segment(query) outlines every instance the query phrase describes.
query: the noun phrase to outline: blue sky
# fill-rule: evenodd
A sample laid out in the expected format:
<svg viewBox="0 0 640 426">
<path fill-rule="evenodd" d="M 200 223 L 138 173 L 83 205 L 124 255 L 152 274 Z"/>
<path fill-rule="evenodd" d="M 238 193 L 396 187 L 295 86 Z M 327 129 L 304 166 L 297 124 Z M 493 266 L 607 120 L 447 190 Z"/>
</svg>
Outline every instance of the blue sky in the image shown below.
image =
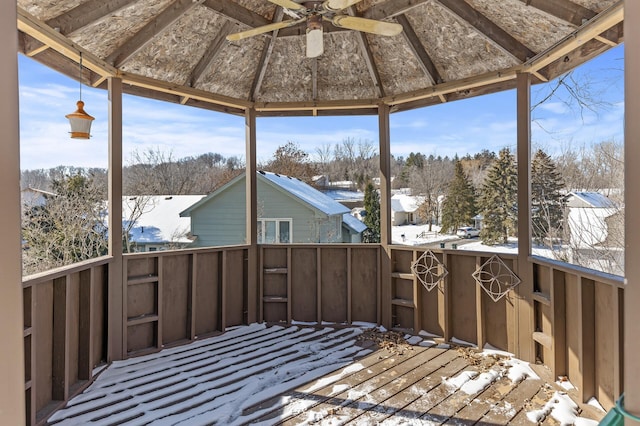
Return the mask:
<svg viewBox="0 0 640 426">
<path fill-rule="evenodd" d="M 83 86 L 82 95 L 86 111 L 95 117 L 90 141 L 70 139 L 68 123 L 64 116 L 74 111 L 79 92 L 78 83 L 19 54 L 21 145 L 21 169 L 36 169 L 66 165 L 90 167 L 107 167 L 107 92 Z M 405 156 L 410 152 L 447 156 L 472 154 L 483 149 L 496 151 L 507 146 L 515 149 L 516 128 L 515 91 L 509 91 L 395 114 L 391 116 L 391 154 Z M 161 150 L 178 158 L 211 152 L 244 158 L 244 118 L 125 95 L 123 100 L 124 116 L 124 163 L 129 164 L 132 152 L 141 152 L 149 148 Z M 579 110 L 565 103 L 567 96 L 563 91 L 534 111 L 533 144 L 555 155 L 561 148 L 576 147 L 613 139 L 623 141 L 623 47 L 619 46 L 578 68 L 576 79 L 591 82 L 594 98 L 608 103 L 595 112 Z M 279 146 L 289 141 L 295 142 L 312 155 L 318 146 L 339 143 L 345 139 L 368 140 L 377 146 L 377 117 L 373 116 L 336 117 L 259 118 L 257 123 L 258 161 L 267 160 Z M 549 90 L 536 85 L 532 91 L 534 103 Z"/>
</svg>

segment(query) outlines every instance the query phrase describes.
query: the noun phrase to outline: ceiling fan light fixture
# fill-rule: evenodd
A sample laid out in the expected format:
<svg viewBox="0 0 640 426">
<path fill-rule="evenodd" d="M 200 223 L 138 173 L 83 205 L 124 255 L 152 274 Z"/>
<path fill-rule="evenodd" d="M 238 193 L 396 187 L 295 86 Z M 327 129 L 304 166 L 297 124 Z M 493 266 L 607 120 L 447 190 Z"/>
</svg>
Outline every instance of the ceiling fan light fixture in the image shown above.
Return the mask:
<svg viewBox="0 0 640 426">
<path fill-rule="evenodd" d="M 323 36 L 322 15 L 312 15 L 307 19 L 306 44 L 306 56 L 309 58 L 314 58 L 322 55 L 324 51 L 323 40 Z"/>
</svg>

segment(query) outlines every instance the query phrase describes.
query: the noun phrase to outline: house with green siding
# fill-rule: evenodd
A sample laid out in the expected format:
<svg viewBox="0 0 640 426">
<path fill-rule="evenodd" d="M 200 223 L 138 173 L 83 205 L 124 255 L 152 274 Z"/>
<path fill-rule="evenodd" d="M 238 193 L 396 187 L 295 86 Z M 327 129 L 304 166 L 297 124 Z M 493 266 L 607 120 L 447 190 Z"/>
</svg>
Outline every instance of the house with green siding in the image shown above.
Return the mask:
<svg viewBox="0 0 640 426">
<path fill-rule="evenodd" d="M 367 228 L 364 224 L 350 215 L 349 209 L 311 186 L 296 178 L 260 170 L 257 174 L 258 219 L 258 243 L 264 244 L 283 243 L 322 243 L 361 242 L 361 233 Z M 191 217 L 191 234 L 195 239 L 193 246 L 203 247 L 210 246 L 242 244 L 246 241 L 245 212 L 246 189 L 244 174 L 235 178 L 220 188 L 181 212 L 180 217 Z"/>
</svg>

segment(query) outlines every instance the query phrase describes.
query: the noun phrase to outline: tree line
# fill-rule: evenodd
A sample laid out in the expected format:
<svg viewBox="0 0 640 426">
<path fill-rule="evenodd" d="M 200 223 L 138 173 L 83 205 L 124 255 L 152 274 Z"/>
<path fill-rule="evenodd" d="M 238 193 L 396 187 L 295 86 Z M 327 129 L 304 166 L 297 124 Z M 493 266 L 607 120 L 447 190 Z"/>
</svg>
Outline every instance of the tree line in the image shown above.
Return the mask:
<svg viewBox="0 0 640 426">
<path fill-rule="evenodd" d="M 488 150 L 453 158 L 412 152 L 406 156 L 391 156 L 392 188 L 409 188 L 412 194 L 421 196 L 424 201 L 417 212 L 427 223 L 440 225 L 444 231 L 450 232 L 460 226 L 472 224 L 474 215 L 481 214 L 484 218 L 483 241 L 493 244 L 503 242 L 517 230 L 516 175 L 514 157 L 507 148 L 497 154 Z M 22 188 L 36 188 L 59 194 L 55 201 L 49 200 L 46 207 L 25 211 L 23 229 L 28 265 L 46 265 L 46 269 L 105 254 L 107 233 L 104 224 L 104 201 L 107 197 L 107 170 L 98 168 L 60 167 L 47 170 L 26 170 L 22 172 Z M 534 236 L 538 242 L 552 241 L 562 234 L 562 195 L 573 189 L 600 191 L 611 197 L 620 197 L 623 170 L 622 147 L 618 142 L 607 141 L 588 147 L 563 146 L 554 159 L 539 149 L 534 157 L 532 172 L 533 218 Z M 314 185 L 316 176 L 325 175 L 330 182 L 349 181 L 354 189 L 367 192 L 365 209 L 371 211 L 365 221 L 370 229 L 365 236 L 366 241 L 379 241 L 379 198 L 371 181 L 378 176 L 379 156 L 372 141 L 348 138 L 338 143 L 317 147 L 314 152 L 306 152 L 295 142 L 289 141 L 277 148 L 272 157 L 260 164 L 258 168 L 295 177 Z M 134 153 L 123 171 L 123 194 L 131 196 L 209 194 L 245 170 L 245 164 L 241 158 L 209 153 L 194 157 L 174 158 L 173 154 L 154 149 Z M 54 241 L 61 246 L 54 251 L 48 247 Z M 83 242 L 81 235 L 90 235 L 93 240 Z"/>
</svg>

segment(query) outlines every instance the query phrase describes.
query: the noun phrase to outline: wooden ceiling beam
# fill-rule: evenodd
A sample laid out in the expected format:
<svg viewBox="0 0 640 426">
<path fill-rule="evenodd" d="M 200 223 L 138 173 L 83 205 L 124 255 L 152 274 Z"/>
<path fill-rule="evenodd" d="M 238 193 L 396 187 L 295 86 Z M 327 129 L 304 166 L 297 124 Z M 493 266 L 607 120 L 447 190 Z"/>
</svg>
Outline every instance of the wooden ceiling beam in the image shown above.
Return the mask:
<svg viewBox="0 0 640 426">
<path fill-rule="evenodd" d="M 254 28 L 272 23 L 272 22 L 260 15 L 239 5 L 235 2 L 228 0 L 205 0 L 202 4 L 205 6 L 237 24 L 241 24 L 250 28 Z"/>
<path fill-rule="evenodd" d="M 362 16 L 365 18 L 379 20 L 398 16 L 407 12 L 414 8 L 419 6 L 431 0 L 387 0 L 376 4 L 365 11 Z"/>
<path fill-rule="evenodd" d="M 24 54 L 29 57 L 33 57 L 46 50 L 50 47 L 28 35 L 20 32 L 18 39 L 18 51 Z"/>
<path fill-rule="evenodd" d="M 207 48 L 204 54 L 192 71 L 185 84 L 191 87 L 195 87 L 204 72 L 211 64 L 220 52 L 226 37 L 233 29 L 235 25 L 230 21 L 226 21 L 216 36 L 211 42 Z"/>
<path fill-rule="evenodd" d="M 540 10 L 564 21 L 569 22 L 578 27 L 583 25 L 587 21 L 591 19 L 598 14 L 589 9 L 575 3 L 569 0 L 519 0 L 529 6 Z"/>
<path fill-rule="evenodd" d="M 80 53 L 82 52 L 83 61 L 83 65 L 87 68 L 96 73 L 103 76 L 117 76 L 118 70 L 114 67 L 78 45 L 72 42 L 66 37 L 48 26 L 18 6 L 17 11 L 18 16 L 17 23 L 18 30 L 30 36 L 66 57 L 75 62 L 79 62 Z"/>
<path fill-rule="evenodd" d="M 463 0 L 437 0 L 440 4 L 475 28 L 488 40 L 499 47 L 506 53 L 516 58 L 522 63 L 529 59 L 534 57 L 536 53 L 532 51 L 480 12 L 475 9 L 468 3 Z"/>
<path fill-rule="evenodd" d="M 159 92 L 176 96 L 178 98 L 186 97 L 193 100 L 216 104 L 228 107 L 243 109 L 250 108 L 254 103 L 222 95 L 217 95 L 197 89 L 175 84 L 168 83 L 147 77 L 132 74 L 120 73 L 119 75 L 124 83 L 142 88 L 154 90 Z"/>
<path fill-rule="evenodd" d="M 599 14 L 589 21 L 588 25 L 582 27 L 570 34 L 548 49 L 532 58 L 524 64 L 524 70 L 528 72 L 533 72 L 538 71 L 559 59 L 567 55 L 576 49 L 622 22 L 624 18 L 624 11 L 623 0 L 619 0 L 618 2 Z"/>
<path fill-rule="evenodd" d="M 63 14 L 48 20 L 46 24 L 55 29 L 58 29 L 64 35 L 68 35 L 75 31 L 92 23 L 132 3 L 135 0 L 89 0 L 71 9 Z"/>
<path fill-rule="evenodd" d="M 316 101 L 318 97 L 318 77 L 317 79 L 318 72 L 318 62 L 317 57 L 315 57 L 311 59 L 312 84 L 312 97 L 313 101 Z M 317 111 L 318 110 L 314 109 L 315 113 L 314 112 L 314 116 L 317 115 Z"/>
<path fill-rule="evenodd" d="M 373 83 L 376 94 L 379 97 L 384 97 L 385 93 L 381 78 L 377 67 L 366 35 L 362 32 L 356 30 L 355 34 L 358 45 L 361 51 L 370 76 Z M 356 16 L 353 6 L 347 9 L 347 14 L 351 16 Z"/>
<path fill-rule="evenodd" d="M 491 72 L 450 82 L 442 83 L 434 86 L 403 94 L 388 96 L 383 101 L 390 106 L 412 102 L 454 93 L 459 92 L 463 92 L 481 87 L 495 84 L 515 79 L 516 73 L 522 69 L 522 66 L 517 66 L 498 72 Z"/>
<path fill-rule="evenodd" d="M 266 46 L 263 48 L 260 60 L 256 69 L 257 71 L 254 77 L 249 93 L 249 99 L 254 102 L 260 91 L 266 72 L 275 43 L 277 37 L 280 30 L 274 30 L 271 34 Z M 278 7 L 274 18 L 274 22 L 279 22 L 283 19 L 284 13 L 281 7 Z"/>
<path fill-rule="evenodd" d="M 363 109 L 378 108 L 380 101 L 379 99 L 368 99 L 363 100 L 348 100 L 334 101 L 312 102 L 258 102 L 254 103 L 254 109 L 258 112 L 294 112 L 298 111 L 329 110 L 340 110 Z"/>
<path fill-rule="evenodd" d="M 201 3 L 203 0 L 175 0 L 139 31 L 126 41 L 106 58 L 107 62 L 112 64 L 117 68 L 119 68 L 136 53 L 141 49 L 155 37 L 160 34 L 190 9 L 197 4 Z"/>
<path fill-rule="evenodd" d="M 402 33 L 417 59 L 426 76 L 430 79 L 432 84 L 438 84 L 443 82 L 443 80 L 431 58 L 420 41 L 408 19 L 403 13 L 394 18 L 403 26 L 403 31 Z"/>
<path fill-rule="evenodd" d="M 385 95 L 384 89 L 380 75 L 377 67 L 375 63 L 373 55 L 368 41 L 365 34 L 357 30 L 354 35 L 355 35 L 359 46 L 363 54 L 363 58 L 367 67 L 369 74 L 374 85 L 374 88 L 378 97 L 384 97 Z"/>
</svg>

